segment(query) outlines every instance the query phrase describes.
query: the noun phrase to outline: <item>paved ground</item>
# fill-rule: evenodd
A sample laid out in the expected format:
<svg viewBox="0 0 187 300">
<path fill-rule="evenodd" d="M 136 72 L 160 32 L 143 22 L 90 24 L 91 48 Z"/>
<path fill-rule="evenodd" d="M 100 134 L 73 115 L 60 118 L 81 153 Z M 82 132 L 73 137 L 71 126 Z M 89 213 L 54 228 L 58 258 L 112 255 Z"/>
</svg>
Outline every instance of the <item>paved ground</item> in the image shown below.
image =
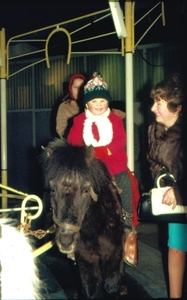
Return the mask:
<svg viewBox="0 0 187 300">
<path fill-rule="evenodd" d="M 128 294 L 120 297 L 122 299 L 167 298 L 167 291 L 165 277 L 163 269 L 162 258 L 161 252 L 159 251 L 158 230 L 158 226 L 151 224 L 141 224 L 137 226 L 138 236 L 139 261 L 137 267 L 131 267 L 125 264 L 124 265 L 124 284 L 127 285 Z M 50 299 L 78 299 L 77 288 L 79 285 L 76 265 L 64 255 L 59 252 L 55 245 L 53 248 L 40 255 L 39 258 L 41 276 L 46 283 L 50 297 Z"/>
<path fill-rule="evenodd" d="M 60 254 L 56 247 L 45 253 L 41 255 L 40 260 L 40 271 L 44 281 L 49 288 L 50 299 L 78 299 L 78 295 L 77 291 L 80 287 L 77 272 L 77 268 L 71 260 L 67 259 L 64 255 Z M 138 266 L 136 269 L 125 265 L 124 268 L 124 283 L 127 287 L 128 291 L 128 294 L 119 298 L 124 299 L 133 299 L 138 297 L 140 299 L 147 298 L 152 298 L 149 292 L 149 289 L 145 289 L 143 286 L 145 281 L 148 281 L 140 273 L 139 275 Z M 151 288 L 154 288 L 153 284 Z M 158 291 L 155 292 L 158 294 Z"/>
</svg>

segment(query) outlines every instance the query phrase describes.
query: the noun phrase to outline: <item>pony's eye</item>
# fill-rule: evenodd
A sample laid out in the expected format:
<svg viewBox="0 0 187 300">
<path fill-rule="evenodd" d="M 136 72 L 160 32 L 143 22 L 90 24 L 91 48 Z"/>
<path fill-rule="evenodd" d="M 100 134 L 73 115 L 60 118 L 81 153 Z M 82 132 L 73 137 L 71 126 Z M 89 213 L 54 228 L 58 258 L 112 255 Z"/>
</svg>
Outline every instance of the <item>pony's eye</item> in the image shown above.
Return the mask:
<svg viewBox="0 0 187 300">
<path fill-rule="evenodd" d="M 82 189 L 82 193 L 85 194 L 90 194 L 90 183 L 85 183 Z"/>
<path fill-rule="evenodd" d="M 85 194 L 89 193 L 89 189 L 87 188 L 88 189 L 84 189 L 83 192 Z"/>
</svg>

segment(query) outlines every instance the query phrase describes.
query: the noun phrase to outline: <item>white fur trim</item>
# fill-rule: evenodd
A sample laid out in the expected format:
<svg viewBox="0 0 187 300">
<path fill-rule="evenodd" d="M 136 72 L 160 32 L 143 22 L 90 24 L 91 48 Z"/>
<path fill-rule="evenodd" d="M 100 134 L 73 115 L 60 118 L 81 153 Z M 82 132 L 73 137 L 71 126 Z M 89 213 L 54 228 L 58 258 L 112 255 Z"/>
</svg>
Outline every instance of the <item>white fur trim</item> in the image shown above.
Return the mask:
<svg viewBox="0 0 187 300">
<path fill-rule="evenodd" d="M 15 228 L 8 224 L 6 219 L 1 219 L 0 222 L 1 229 L 0 246 L 0 256 L 1 272 L 0 276 L 1 286 L 1 299 L 15 300 L 16 299 L 21 300 L 32 299 L 41 299 L 39 292 L 40 284 L 40 280 L 38 276 L 38 270 L 34 260 L 32 252 L 32 248 L 28 240 L 24 234 L 20 232 Z"/>
</svg>

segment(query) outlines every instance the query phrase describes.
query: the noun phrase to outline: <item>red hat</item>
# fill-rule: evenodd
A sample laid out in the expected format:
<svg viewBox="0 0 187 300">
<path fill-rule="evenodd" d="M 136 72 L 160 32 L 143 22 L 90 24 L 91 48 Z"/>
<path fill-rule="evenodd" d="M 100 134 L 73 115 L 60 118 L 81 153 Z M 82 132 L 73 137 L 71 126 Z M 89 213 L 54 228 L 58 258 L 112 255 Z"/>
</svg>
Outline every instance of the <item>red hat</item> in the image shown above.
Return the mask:
<svg viewBox="0 0 187 300">
<path fill-rule="evenodd" d="M 72 94 L 72 84 L 74 80 L 74 79 L 79 78 L 83 79 L 86 83 L 86 79 L 84 75 L 80 73 L 76 73 L 74 74 L 70 77 L 68 89 L 71 99 L 75 100 Z"/>
</svg>

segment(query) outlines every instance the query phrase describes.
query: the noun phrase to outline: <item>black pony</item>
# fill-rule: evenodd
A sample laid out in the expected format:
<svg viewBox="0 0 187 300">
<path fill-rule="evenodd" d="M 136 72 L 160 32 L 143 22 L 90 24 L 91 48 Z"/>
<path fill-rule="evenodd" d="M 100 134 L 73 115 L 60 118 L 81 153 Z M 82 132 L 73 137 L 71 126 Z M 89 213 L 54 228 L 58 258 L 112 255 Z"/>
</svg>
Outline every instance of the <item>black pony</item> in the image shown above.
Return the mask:
<svg viewBox="0 0 187 300">
<path fill-rule="evenodd" d="M 121 201 L 116 188 L 108 171 L 104 164 L 99 160 L 93 157 L 93 147 L 86 147 L 72 146 L 62 139 L 56 139 L 50 142 L 44 151 L 44 163 L 43 161 L 46 188 L 50 188 L 50 198 L 53 215 L 53 220 L 56 225 L 56 231 L 55 235 L 56 243 L 60 251 L 67 254 L 74 253 L 81 280 L 83 297 L 88 298 L 110 298 L 118 297 L 120 293 L 120 288 L 123 265 L 123 246 L 124 240 L 122 210 Z"/>
</svg>

